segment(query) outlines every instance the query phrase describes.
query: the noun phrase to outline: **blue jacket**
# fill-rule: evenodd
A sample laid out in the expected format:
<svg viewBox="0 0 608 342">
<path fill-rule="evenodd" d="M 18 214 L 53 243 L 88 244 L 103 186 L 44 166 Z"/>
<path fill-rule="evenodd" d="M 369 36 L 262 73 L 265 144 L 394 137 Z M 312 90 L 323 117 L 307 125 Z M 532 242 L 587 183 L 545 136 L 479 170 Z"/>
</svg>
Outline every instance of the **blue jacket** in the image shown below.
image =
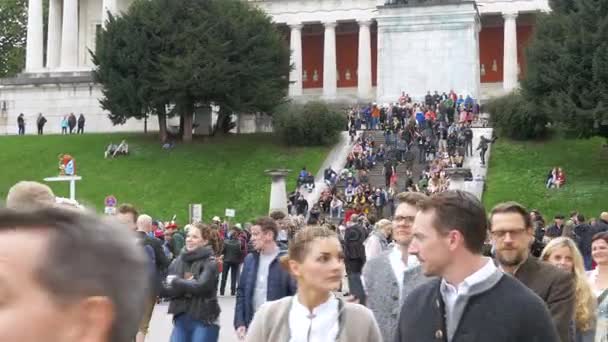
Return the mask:
<svg viewBox="0 0 608 342">
<path fill-rule="evenodd" d="M 234 325 L 235 329 L 241 326 L 248 327 L 253 318 L 254 314 L 253 300 L 257 276 L 259 257 L 259 252 L 251 252 L 245 259 L 242 272 L 238 284 L 234 320 Z M 282 269 L 279 260 L 280 257 L 285 254 L 285 251 L 280 251 L 277 257 L 270 263 L 268 275 L 267 301 L 277 300 L 287 296 L 295 295 L 297 287 L 294 279 L 286 271 Z"/>
</svg>

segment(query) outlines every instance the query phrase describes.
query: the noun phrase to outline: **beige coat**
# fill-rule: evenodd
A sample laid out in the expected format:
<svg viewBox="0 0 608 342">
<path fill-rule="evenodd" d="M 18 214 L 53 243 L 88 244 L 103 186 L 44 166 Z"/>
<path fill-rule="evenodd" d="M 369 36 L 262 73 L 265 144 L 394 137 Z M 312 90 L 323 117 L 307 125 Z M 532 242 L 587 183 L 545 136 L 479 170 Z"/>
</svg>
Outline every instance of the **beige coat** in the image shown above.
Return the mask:
<svg viewBox="0 0 608 342">
<path fill-rule="evenodd" d="M 289 342 L 290 337 L 290 333 L 288 324 L 289 314 L 293 297 L 286 297 L 279 300 L 264 304 L 256 313 L 247 333 L 246 342 Z M 370 310 L 360 304 L 344 303 L 342 308 L 340 333 L 337 342 L 381 342 L 383 341 L 377 324 Z"/>
</svg>

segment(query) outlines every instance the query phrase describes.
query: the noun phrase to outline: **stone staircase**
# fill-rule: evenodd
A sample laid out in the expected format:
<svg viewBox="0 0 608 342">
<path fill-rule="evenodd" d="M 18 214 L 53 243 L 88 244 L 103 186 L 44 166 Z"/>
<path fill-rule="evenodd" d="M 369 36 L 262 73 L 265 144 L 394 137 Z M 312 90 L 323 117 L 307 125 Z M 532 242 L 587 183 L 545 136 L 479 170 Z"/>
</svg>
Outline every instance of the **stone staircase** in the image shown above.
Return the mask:
<svg viewBox="0 0 608 342">
<path fill-rule="evenodd" d="M 397 164 L 396 170 L 398 175 L 397 192 L 401 192 L 405 190 L 405 175 L 407 168 L 411 169 L 414 182 L 418 181 L 421 174 L 424 169 L 425 165 L 418 163 L 418 150 L 415 145 L 406 155 L 406 162 Z M 379 162 L 368 172 L 369 183 L 372 188 L 380 187 L 385 188 L 385 177 L 383 173 L 383 162 Z M 372 136 L 377 146 L 385 143 L 385 138 L 382 130 L 374 130 L 372 131 L 364 131 L 363 134 Z M 395 152 L 387 151 L 387 158 L 394 158 Z M 338 187 L 339 190 L 344 191 L 344 187 L 341 183 Z"/>
</svg>

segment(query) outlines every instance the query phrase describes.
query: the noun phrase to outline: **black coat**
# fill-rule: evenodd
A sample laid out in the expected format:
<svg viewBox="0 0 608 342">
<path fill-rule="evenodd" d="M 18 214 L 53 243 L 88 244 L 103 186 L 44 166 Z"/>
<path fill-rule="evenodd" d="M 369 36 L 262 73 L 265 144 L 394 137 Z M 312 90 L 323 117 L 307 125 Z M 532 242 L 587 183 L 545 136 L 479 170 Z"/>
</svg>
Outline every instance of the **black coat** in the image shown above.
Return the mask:
<svg viewBox="0 0 608 342">
<path fill-rule="evenodd" d="M 469 297 L 466 307 L 455 331 L 451 342 L 558 342 L 559 338 L 546 307 L 542 301 L 528 289 L 512 277 L 504 274 L 499 281 L 487 291 Z M 442 342 L 447 342 L 447 331 L 445 321 L 445 307 L 440 291 L 441 279 L 434 279 L 418 287 L 409 294 L 403 303 L 396 336 L 395 342 L 429 342 L 433 341 Z"/>
<path fill-rule="evenodd" d="M 218 319 L 221 310 L 217 298 L 217 287 L 219 272 L 214 253 L 211 247 L 205 246 L 191 252 L 184 251 L 173 261 L 168 274 L 178 276 L 168 286 L 164 288 L 163 296 L 172 298 L 168 312 L 175 316 L 186 313 L 193 319 L 209 324 L 213 323 Z M 192 280 L 188 280 L 184 279 L 184 273 L 190 273 L 194 276 Z"/>
<path fill-rule="evenodd" d="M 345 229 L 345 234 L 343 243 L 343 247 L 345 258 L 345 266 L 347 274 L 356 273 L 361 273 L 363 266 L 366 261 L 364 242 L 367 237 L 365 229 L 362 225 L 356 224 Z"/>
<path fill-rule="evenodd" d="M 243 259 L 243 252 L 241 249 L 241 243 L 239 239 L 232 238 L 224 240 L 223 250 L 224 262 L 227 263 L 240 264 Z"/>
</svg>

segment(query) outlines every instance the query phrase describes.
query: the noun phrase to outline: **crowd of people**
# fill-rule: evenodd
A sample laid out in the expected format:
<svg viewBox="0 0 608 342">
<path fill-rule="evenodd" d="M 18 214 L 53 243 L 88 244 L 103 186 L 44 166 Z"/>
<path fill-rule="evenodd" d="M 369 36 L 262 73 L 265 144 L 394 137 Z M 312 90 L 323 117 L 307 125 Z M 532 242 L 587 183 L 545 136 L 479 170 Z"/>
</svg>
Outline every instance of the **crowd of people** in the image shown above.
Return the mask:
<svg viewBox="0 0 608 342">
<path fill-rule="evenodd" d="M 404 93 L 397 105 L 364 107 L 350 111 L 349 126 L 356 126 L 353 147 L 344 170 L 326 169 L 320 199 L 310 208 L 303 191 L 309 190 L 312 174 L 304 168 L 298 176 L 298 189 L 290 194 L 288 213 L 278 211 L 241 226 L 214 216 L 209 223 L 193 222 L 180 227 L 176 222 L 156 219 L 127 204 L 120 204 L 112 217 L 101 217 L 72 202 L 56 197 L 48 186 L 34 182 L 19 182 L 8 191 L 5 208 L 0 211 L 0 279 L 7 294 L 5 308 L 13 312 L 0 318 L 0 335 L 11 341 L 114 342 L 144 342 L 155 306 L 161 301 L 169 301 L 168 314 L 173 316 L 172 342 L 217 342 L 220 329 L 233 329 L 240 340 L 253 342 L 286 341 L 410 342 L 431 340 L 476 342 L 497 341 L 589 342 L 608 340 L 608 211 L 589 221 L 579 212 L 558 216 L 548 225 L 541 213 L 514 202 L 497 203 L 488 213 L 481 202 L 471 193 L 449 189 L 449 173 L 464 166 L 464 158 L 473 155 L 471 122 L 478 111 L 474 100 L 435 92 L 417 105 Z M 236 298 L 233 327 L 220 326 L 221 307 L 217 298 L 228 294 Z M 382 164 L 383 184 L 372 186 L 370 171 Z M 478 148 L 483 164 L 486 148 L 495 138 L 481 136 Z M 383 130 L 384 141 L 374 141 L 373 130 Z M 405 171 L 400 174 L 396 169 L 405 163 Z M 28 317 L 27 329 L 21 317 Z"/>
<path fill-rule="evenodd" d="M 72 134 L 74 133 L 79 134 L 83 134 L 85 126 L 86 119 L 83 113 L 79 114 L 78 119 L 74 113 L 69 113 L 71 114 L 63 116 L 59 124 L 61 128 L 61 134 Z M 39 113 L 36 119 L 37 135 L 43 135 L 45 126 L 48 120 L 42 113 Z M 26 127 L 26 122 L 24 114 L 21 112 L 17 118 L 18 131 L 18 135 L 25 135 Z"/>
<path fill-rule="evenodd" d="M 207 224 L 197 222 L 180 227 L 173 222 L 157 221 L 128 204 L 120 205 L 114 217 L 101 217 L 69 202 L 58 200 L 47 186 L 33 182 L 19 182 L 9 190 L 5 209 L 0 210 L 1 257 L 0 274 L 12 274 L 4 280 L 11 291 L 26 291 L 31 301 L 46 296 L 69 296 L 73 315 L 59 314 L 67 309 L 53 302 L 33 302 L 28 306 L 44 312 L 31 316 L 28 331 L 12 331 L 11 341 L 80 341 L 87 335 L 90 341 L 132 342 L 144 340 L 155 305 L 161 300 L 169 301 L 168 313 L 174 316 L 171 341 L 219 341 L 219 299 L 229 284 L 230 294 L 236 297 L 234 328 L 238 337 L 246 341 L 304 340 L 309 341 L 420 341 L 430 339 L 453 341 L 600 341 L 608 336 L 608 212 L 603 213 L 590 223 L 578 212 L 567 218 L 557 214 L 552 224 L 545 224 L 542 214 L 514 202 L 499 203 L 487 213 L 480 201 L 468 192 L 449 190 L 432 194 L 408 190 L 395 196 L 393 217 L 372 222 L 373 215 L 352 214 L 341 229 L 329 221 L 308 225 L 299 217 L 276 212 L 243 226 L 222 221 L 216 216 Z M 40 334 L 50 334 L 43 324 L 53 324 L 55 338 Z M 16 307 L 15 316 L 25 314 Z"/>
<path fill-rule="evenodd" d="M 464 159 L 473 155 L 473 136 L 472 123 L 477 120 L 479 113 L 479 104 L 469 96 L 465 98 L 452 91 L 440 95 L 436 90 L 433 96 L 429 91 L 422 102 L 414 102 L 405 92 L 395 103 L 380 105 L 373 103 L 363 106 L 356 106 L 348 110 L 348 125 L 352 140 L 352 147 L 343 170 L 334 170 L 329 168 L 324 171 L 324 179 L 327 186 L 322 190 L 318 201 L 310 206 L 302 192 L 314 189 L 314 177 L 305 167 L 300 171 L 296 188 L 289 196 L 290 213 L 308 218 L 309 223 L 314 224 L 328 220 L 343 228 L 351 215 L 373 216 L 372 222 L 393 214 L 395 194 L 405 191 L 433 194 L 449 189 L 451 176 L 464 170 Z M 481 164 L 485 164 L 485 155 L 489 144 L 497 138 L 481 136 L 477 149 L 480 153 Z M 370 180 L 372 172 L 381 166 L 384 184 L 375 184 Z M 472 179 L 472 173 L 462 172 L 466 181 Z M 383 138 L 379 141 L 374 132 L 381 131 Z M 397 171 L 400 164 L 403 171 Z"/>
</svg>

